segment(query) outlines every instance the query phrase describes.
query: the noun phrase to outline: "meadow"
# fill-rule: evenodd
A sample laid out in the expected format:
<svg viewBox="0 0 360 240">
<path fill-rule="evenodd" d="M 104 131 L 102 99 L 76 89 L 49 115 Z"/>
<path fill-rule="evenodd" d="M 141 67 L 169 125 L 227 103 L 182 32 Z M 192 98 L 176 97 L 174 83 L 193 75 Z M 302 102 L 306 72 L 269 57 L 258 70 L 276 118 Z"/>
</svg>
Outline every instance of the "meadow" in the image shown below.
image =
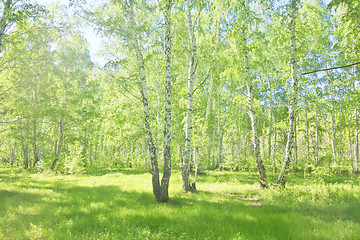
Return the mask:
<svg viewBox="0 0 360 240">
<path fill-rule="evenodd" d="M 161 204 L 156 202 L 152 194 L 151 175 L 141 170 L 107 168 L 91 169 L 80 175 L 66 175 L 49 172 L 39 173 L 32 173 L 16 168 L 0 168 L 0 239 L 156 239 L 360 239 L 360 175 L 329 176 L 313 173 L 299 173 L 290 175 L 287 179 L 287 187 L 283 189 L 273 188 L 262 189 L 258 186 L 256 173 L 208 171 L 198 177 L 197 192 L 185 194 L 181 189 L 181 175 L 179 171 L 173 171 L 170 186 L 170 202 Z M 276 176 L 270 174 L 269 179 L 274 181 Z"/>
</svg>

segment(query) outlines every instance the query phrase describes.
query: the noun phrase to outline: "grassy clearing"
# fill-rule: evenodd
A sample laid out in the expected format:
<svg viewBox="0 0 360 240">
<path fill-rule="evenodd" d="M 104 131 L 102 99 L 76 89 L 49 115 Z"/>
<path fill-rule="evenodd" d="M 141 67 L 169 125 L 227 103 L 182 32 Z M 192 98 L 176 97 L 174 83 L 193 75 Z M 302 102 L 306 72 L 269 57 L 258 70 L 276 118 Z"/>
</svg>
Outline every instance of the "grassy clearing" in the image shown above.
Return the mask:
<svg viewBox="0 0 360 240">
<path fill-rule="evenodd" d="M 151 175 L 142 171 L 133 170 L 97 169 L 79 176 L 69 175 L 55 175 L 51 173 L 30 174 L 20 169 L 4 168 L 0 170 L 0 239 L 360 239 L 360 180 L 358 176 L 339 177 L 326 179 L 313 174 L 309 176 L 299 175 L 289 177 L 286 189 L 262 189 L 257 185 L 257 174 L 220 172 L 207 172 L 199 177 L 198 188 L 200 192 L 193 194 L 183 194 L 180 188 L 181 176 L 179 172 L 174 172 L 171 179 L 170 191 L 171 201 L 165 204 L 156 203 L 151 191 Z M 268 176 L 273 179 L 277 176 Z"/>
</svg>

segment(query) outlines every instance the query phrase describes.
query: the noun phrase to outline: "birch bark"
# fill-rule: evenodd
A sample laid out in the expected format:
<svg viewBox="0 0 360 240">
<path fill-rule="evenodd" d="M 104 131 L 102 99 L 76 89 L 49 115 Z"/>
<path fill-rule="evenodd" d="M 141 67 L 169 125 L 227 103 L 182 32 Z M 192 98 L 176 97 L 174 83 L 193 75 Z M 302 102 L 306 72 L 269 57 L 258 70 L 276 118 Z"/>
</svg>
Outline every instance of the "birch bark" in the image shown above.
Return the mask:
<svg viewBox="0 0 360 240">
<path fill-rule="evenodd" d="M 297 46 L 296 35 L 296 16 L 298 8 L 297 7 L 297 0 L 291 0 L 291 22 L 290 26 L 291 34 L 291 70 L 292 88 L 292 92 L 291 101 L 289 109 L 289 129 L 288 133 L 286 146 L 285 151 L 285 155 L 282 168 L 277 181 L 277 185 L 285 186 L 285 172 L 289 166 L 290 160 L 291 147 L 293 142 L 294 136 L 295 115 L 297 106 L 298 96 L 298 87 L 297 64 L 296 57 L 297 53 L 296 46 Z"/>
<path fill-rule="evenodd" d="M 319 152 L 319 141 L 318 124 L 318 109 L 316 99 L 315 102 L 315 163 L 317 164 L 319 161 L 319 156 L 318 158 L 319 154 L 318 154 Z"/>
<path fill-rule="evenodd" d="M 192 20 L 191 9 L 191 0 L 186 0 L 186 20 L 188 28 L 189 40 L 190 38 L 191 52 L 189 61 L 188 72 L 188 97 L 187 110 L 186 121 L 185 144 L 182 165 L 182 176 L 183 188 L 185 192 L 191 191 L 192 189 L 190 182 L 190 163 L 193 128 L 192 130 L 193 105 L 193 99 L 194 89 L 196 77 L 197 49 L 196 40 L 194 32 L 194 28 Z"/>
<path fill-rule="evenodd" d="M 352 145 L 351 134 L 351 130 L 349 121 L 350 117 L 349 119 L 349 113 L 348 106 L 346 106 L 347 121 L 348 137 L 349 141 L 348 139 L 349 143 L 349 151 L 348 149 L 349 153 L 350 159 L 352 159 Z"/>
<path fill-rule="evenodd" d="M 170 161 L 164 166 L 164 175 L 160 186 L 157 152 L 153 139 L 150 122 L 150 111 L 148 101 L 147 82 L 146 77 L 145 66 L 143 57 L 138 39 L 138 35 L 136 31 L 136 27 L 135 16 L 133 6 L 133 1 L 123 3 L 129 18 L 132 45 L 134 47 L 139 68 L 141 81 L 140 92 L 142 96 L 142 100 L 144 109 L 146 134 L 148 139 L 152 169 L 152 178 L 153 192 L 157 201 L 162 202 L 168 201 L 168 189 L 171 167 Z M 171 111 L 171 87 L 171 68 L 171 43 L 170 45 L 171 38 L 169 29 L 170 27 L 171 0 L 167 0 L 165 8 L 166 28 L 165 44 L 166 70 L 166 87 L 168 92 L 166 94 L 166 102 L 165 131 L 164 129 L 165 137 L 165 142 L 167 150 L 164 150 L 164 155 L 168 161 L 171 157 L 169 148 L 171 139 L 170 129 Z"/>
<path fill-rule="evenodd" d="M 168 195 L 168 190 L 171 173 L 171 115 L 172 111 L 171 104 L 171 89 L 172 85 L 171 80 L 172 75 L 171 68 L 171 16 L 172 0 L 167 0 L 165 4 L 164 14 L 165 20 L 165 113 L 164 136 L 164 169 L 163 176 L 161 182 L 161 202 L 167 202 L 169 198 Z"/>
<path fill-rule="evenodd" d="M 355 108 L 355 136 L 354 153 L 354 173 L 358 173 L 358 165 L 359 151 L 359 147 L 358 130 L 359 123 L 358 120 L 358 109 L 356 105 Z"/>
<path fill-rule="evenodd" d="M 246 31 L 246 16 L 247 14 L 245 2 L 244 0 L 242 3 L 242 10 L 243 16 L 241 33 L 243 53 L 245 70 L 245 77 L 247 86 L 248 94 L 248 99 L 249 115 L 251 119 L 252 130 L 253 134 L 253 142 L 254 146 L 255 158 L 259 174 L 259 182 L 261 187 L 267 187 L 265 169 L 263 163 L 261 159 L 260 148 L 260 142 L 258 134 L 258 128 L 256 118 L 256 111 L 253 104 L 253 81 L 250 73 L 250 69 L 248 55 L 248 51 Z"/>
</svg>

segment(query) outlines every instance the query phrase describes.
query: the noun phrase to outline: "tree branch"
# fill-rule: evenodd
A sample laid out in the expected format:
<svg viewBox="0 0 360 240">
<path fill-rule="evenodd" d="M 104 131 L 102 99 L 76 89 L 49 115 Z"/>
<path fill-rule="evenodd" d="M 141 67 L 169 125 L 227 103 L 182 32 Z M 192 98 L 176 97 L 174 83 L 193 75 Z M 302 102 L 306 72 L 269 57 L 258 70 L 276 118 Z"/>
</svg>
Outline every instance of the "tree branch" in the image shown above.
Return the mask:
<svg viewBox="0 0 360 240">
<path fill-rule="evenodd" d="M 8 124 L 17 122 L 27 118 L 29 117 L 22 117 L 24 118 L 19 118 L 19 119 L 8 122 L 2 121 L 0 121 L 0 124 Z"/>
<path fill-rule="evenodd" d="M 14 86 L 13 86 L 9 88 L 4 91 L 5 92 L 0 93 L 0 97 L 7 93 L 9 91 L 13 89 L 13 88 L 17 88 Z"/>
<path fill-rule="evenodd" d="M 204 7 L 203 4 L 204 6 L 204 1 L 202 1 L 202 5 L 199 11 L 198 10 L 198 14 L 196 18 L 195 19 L 194 23 L 192 27 L 193 29 L 193 33 L 195 31 L 195 27 L 199 19 L 201 13 Z"/>
<path fill-rule="evenodd" d="M 194 94 L 197 89 L 205 83 L 205 80 L 206 82 L 209 77 L 211 70 L 211 68 L 210 68 L 207 75 L 203 81 L 194 89 L 192 94 Z"/>
<path fill-rule="evenodd" d="M 355 62 L 357 63 L 350 64 L 348 65 L 335 67 L 323 69 L 311 71 L 311 72 L 302 73 L 301 76 L 307 75 L 310 74 L 319 72 L 324 71 L 328 71 L 338 69 L 349 67 L 353 66 L 358 65 L 360 64 L 360 62 Z"/>
<path fill-rule="evenodd" d="M 120 83 L 120 86 L 128 93 L 134 98 L 140 101 L 141 102 L 142 100 L 138 97 L 136 96 L 129 90 L 128 89 L 125 85 Z M 120 80 L 115 76 L 112 74 L 108 72 L 106 72 L 106 74 L 115 80 L 118 80 L 116 81 Z M 123 92 L 121 93 L 127 98 L 132 101 L 132 99 Z M 99 70 L 103 70 L 101 69 L 97 67 Z M 124 79 L 126 79 L 125 77 Z"/>
</svg>

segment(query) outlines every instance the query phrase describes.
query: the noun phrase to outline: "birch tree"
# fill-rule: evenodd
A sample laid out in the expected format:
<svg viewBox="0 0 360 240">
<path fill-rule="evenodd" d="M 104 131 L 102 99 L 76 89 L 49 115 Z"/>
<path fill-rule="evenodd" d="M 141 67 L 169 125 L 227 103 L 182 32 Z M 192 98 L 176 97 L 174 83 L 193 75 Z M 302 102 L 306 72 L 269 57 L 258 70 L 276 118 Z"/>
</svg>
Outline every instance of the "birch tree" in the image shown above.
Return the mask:
<svg viewBox="0 0 360 240">
<path fill-rule="evenodd" d="M 259 182 L 261 187 L 267 187 L 265 169 L 263 163 L 261 159 L 260 148 L 260 143 L 257 123 L 256 116 L 256 111 L 254 105 L 253 80 L 250 71 L 248 51 L 246 29 L 248 28 L 246 23 L 248 14 L 247 10 L 246 1 L 244 0 L 241 4 L 241 9 L 242 15 L 240 35 L 241 35 L 242 49 L 244 68 L 244 73 L 248 94 L 248 102 L 249 114 L 251 121 L 252 130 L 253 136 L 253 143 L 254 147 L 255 159 L 257 165 L 259 176 Z"/>
<path fill-rule="evenodd" d="M 142 98 L 146 133 L 149 147 L 152 170 L 152 178 L 153 192 L 157 201 L 162 202 L 168 201 L 168 189 L 171 172 L 171 154 L 170 150 L 171 138 L 170 128 L 171 114 L 171 29 L 170 31 L 171 24 L 170 19 L 172 3 L 168 0 L 165 5 L 165 24 L 166 28 L 165 35 L 165 48 L 166 84 L 165 109 L 166 107 L 165 128 L 164 132 L 165 136 L 164 145 L 164 174 L 160 185 L 159 173 L 159 169 L 157 155 L 157 150 L 154 143 L 153 138 L 150 121 L 150 116 L 149 101 L 145 68 L 145 64 L 139 41 L 139 37 L 136 25 L 134 7 L 134 3 L 131 1 L 123 1 L 122 3 L 128 16 L 130 31 L 132 45 L 134 49 L 139 70 L 141 82 L 140 91 Z"/>
<path fill-rule="evenodd" d="M 188 65 L 188 76 L 187 107 L 186 121 L 185 140 L 185 144 L 183 157 L 182 162 L 182 186 L 185 192 L 194 190 L 193 186 L 190 185 L 190 163 L 192 143 L 193 125 L 193 101 L 194 89 L 196 78 L 197 54 L 196 35 L 195 37 L 194 28 L 195 24 L 193 24 L 192 15 L 192 0 L 185 0 L 186 6 L 186 21 L 190 43 L 190 55 Z"/>
<path fill-rule="evenodd" d="M 298 9 L 297 0 L 291 0 L 291 17 L 290 15 L 291 21 L 290 25 L 291 39 L 291 47 L 290 51 L 291 63 L 291 82 L 292 80 L 291 89 L 291 99 L 289 109 L 289 125 L 285 153 L 284 159 L 281 171 L 276 184 L 279 185 L 285 186 L 285 174 L 290 162 L 290 156 L 294 139 L 294 129 L 296 113 L 297 104 L 298 96 L 298 86 L 297 63 L 297 53 L 296 49 L 297 45 L 296 32 L 296 17 Z"/>
</svg>

